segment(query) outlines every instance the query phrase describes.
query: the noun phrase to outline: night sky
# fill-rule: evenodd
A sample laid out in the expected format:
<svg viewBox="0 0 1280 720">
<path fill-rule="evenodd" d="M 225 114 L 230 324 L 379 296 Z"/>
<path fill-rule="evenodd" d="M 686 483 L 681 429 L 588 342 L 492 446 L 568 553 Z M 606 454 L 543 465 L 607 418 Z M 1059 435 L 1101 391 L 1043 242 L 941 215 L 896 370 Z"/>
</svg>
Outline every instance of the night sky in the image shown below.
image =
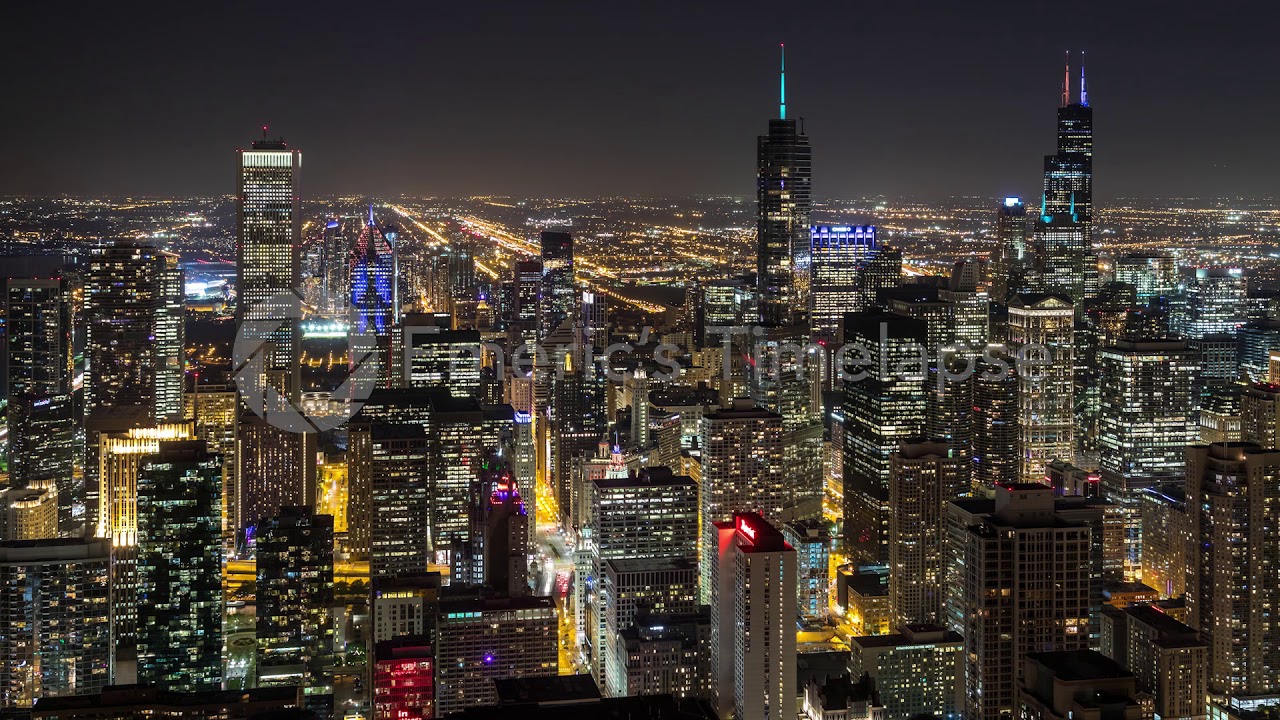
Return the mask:
<svg viewBox="0 0 1280 720">
<path fill-rule="evenodd" d="M 778 42 L 787 42 L 789 114 L 803 116 L 814 148 L 814 194 L 825 198 L 1038 195 L 1043 154 L 1052 153 L 1064 49 L 1087 50 L 1090 98 L 1095 110 L 1095 185 L 1099 197 L 1274 196 L 1279 186 L 1280 57 L 1274 37 L 1280 8 L 1270 3 L 1112 2 L 997 3 L 850 0 L 836 3 L 556 2 L 366 2 L 339 3 L 7 3 L 0 13 L 4 103 L 0 118 L 0 194 L 222 194 L 234 191 L 234 148 L 248 146 L 264 123 L 304 152 L 302 194 L 509 194 L 543 197 L 624 193 L 654 195 L 753 194 L 755 138 L 776 114 Z"/>
</svg>

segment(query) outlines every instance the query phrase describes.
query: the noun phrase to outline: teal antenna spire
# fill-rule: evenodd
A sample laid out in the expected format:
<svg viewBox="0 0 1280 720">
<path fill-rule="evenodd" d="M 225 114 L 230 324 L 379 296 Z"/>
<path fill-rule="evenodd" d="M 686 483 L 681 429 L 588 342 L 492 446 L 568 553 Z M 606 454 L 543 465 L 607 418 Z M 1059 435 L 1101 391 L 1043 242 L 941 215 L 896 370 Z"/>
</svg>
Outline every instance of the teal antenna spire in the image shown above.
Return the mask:
<svg viewBox="0 0 1280 720">
<path fill-rule="evenodd" d="M 785 43 L 780 43 L 780 57 L 781 61 L 780 68 L 780 119 L 786 119 L 785 76 Z"/>
<path fill-rule="evenodd" d="M 1082 50 L 1081 54 L 1080 83 L 1080 105 L 1088 107 L 1088 98 L 1085 80 L 1084 53 Z"/>
</svg>

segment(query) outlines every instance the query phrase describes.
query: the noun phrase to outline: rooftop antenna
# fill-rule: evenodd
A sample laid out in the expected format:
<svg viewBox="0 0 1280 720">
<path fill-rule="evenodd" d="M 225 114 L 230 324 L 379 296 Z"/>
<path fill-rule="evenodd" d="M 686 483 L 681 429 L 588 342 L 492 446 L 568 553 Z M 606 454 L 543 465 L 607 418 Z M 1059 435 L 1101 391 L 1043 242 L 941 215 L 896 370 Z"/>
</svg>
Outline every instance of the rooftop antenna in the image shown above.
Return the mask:
<svg viewBox="0 0 1280 720">
<path fill-rule="evenodd" d="M 263 137 L 263 141 L 267 140 L 268 129 L 268 125 L 263 125 L 262 128 Z"/>
<path fill-rule="evenodd" d="M 375 225 L 374 212 L 373 205 L 372 202 L 369 206 L 368 215 L 369 220 L 368 223 L 371 226 Z"/>
<path fill-rule="evenodd" d="M 1080 105 L 1088 107 L 1088 97 L 1086 89 L 1084 58 L 1084 50 L 1081 54 L 1080 83 Z"/>
<path fill-rule="evenodd" d="M 1069 63 L 1069 49 L 1066 53 L 1066 62 L 1064 68 L 1064 76 L 1062 92 L 1062 107 L 1066 107 L 1069 103 L 1069 78 L 1070 74 Z"/>
<path fill-rule="evenodd" d="M 780 119 L 786 119 L 785 79 L 785 43 L 780 43 L 780 57 L 781 61 L 780 66 Z"/>
</svg>

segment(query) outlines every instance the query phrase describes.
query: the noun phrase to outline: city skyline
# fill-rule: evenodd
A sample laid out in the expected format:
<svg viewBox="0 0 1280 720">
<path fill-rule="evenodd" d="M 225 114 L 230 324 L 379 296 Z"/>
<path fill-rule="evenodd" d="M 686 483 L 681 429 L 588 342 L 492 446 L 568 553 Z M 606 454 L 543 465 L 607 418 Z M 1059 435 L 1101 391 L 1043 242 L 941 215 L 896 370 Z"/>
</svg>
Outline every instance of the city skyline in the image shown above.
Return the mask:
<svg viewBox="0 0 1280 720">
<path fill-rule="evenodd" d="M 378 53 L 358 54 L 323 11 L 277 5 L 247 14 L 176 11 L 146 17 L 100 16 L 90 9 L 58 20 L 59 34 L 23 33 L 3 52 L 24 69 L 12 91 L 41 109 L 0 118 L 0 143 L 11 170 L 0 184 L 0 193 L 224 194 L 232 187 L 218 148 L 243 145 L 248 130 L 266 124 L 309 154 L 305 196 L 339 193 L 446 195 L 751 195 L 749 147 L 776 96 L 776 45 L 790 45 L 790 115 L 803 117 L 820 161 L 813 168 L 818 197 L 1004 195 L 1034 196 L 1038 156 L 1053 144 L 1045 124 L 1059 89 L 1063 51 L 1087 52 L 1092 97 L 1100 109 L 1098 197 L 1269 196 L 1268 171 L 1280 153 L 1266 142 L 1273 101 L 1251 88 L 1277 63 L 1247 37 L 1266 23 L 1225 23 L 1231 12 L 1201 17 L 1191 9 L 1152 13 L 1085 3 L 1072 6 L 1071 15 L 1094 20 L 1074 25 L 1049 7 L 963 9 L 935 3 L 838 11 L 815 6 L 768 27 L 752 6 L 682 8 L 681 16 L 636 16 L 600 8 L 504 8 L 482 19 L 466 9 L 389 9 Z M 51 19 L 40 9 L 18 8 L 14 26 L 38 27 Z M 376 99 L 377 113 L 343 99 L 351 89 Z M 137 50 L 112 38 L 144 36 Z M 53 56 L 53 63 L 21 63 L 31 56 Z"/>
</svg>

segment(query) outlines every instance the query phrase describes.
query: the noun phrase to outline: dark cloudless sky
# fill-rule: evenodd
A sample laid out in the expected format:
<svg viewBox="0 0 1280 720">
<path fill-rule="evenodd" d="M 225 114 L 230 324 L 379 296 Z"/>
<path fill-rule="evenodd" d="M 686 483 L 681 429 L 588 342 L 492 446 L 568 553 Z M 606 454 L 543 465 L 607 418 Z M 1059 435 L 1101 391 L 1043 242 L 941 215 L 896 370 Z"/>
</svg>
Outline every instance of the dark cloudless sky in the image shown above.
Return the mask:
<svg viewBox="0 0 1280 720">
<path fill-rule="evenodd" d="M 830 2 L 454 2 L 340 2 L 336 3 L 6 3 L 0 54 L 5 100 L 0 116 L 0 193 L 216 194 L 234 192 L 234 154 L 268 125 L 304 153 L 302 193 L 592 195 L 752 194 L 755 139 L 776 112 L 777 44 L 787 42 L 789 113 L 804 116 L 814 149 L 815 193 L 826 197 L 1038 194 L 1042 156 L 1052 151 L 1064 49 L 1087 50 L 1090 96 L 1095 109 L 1095 177 L 1099 196 L 1276 195 L 1277 189 L 1280 55 L 1273 35 L 1280 8 L 1264 2 L 1011 2 L 895 0 Z"/>
</svg>

